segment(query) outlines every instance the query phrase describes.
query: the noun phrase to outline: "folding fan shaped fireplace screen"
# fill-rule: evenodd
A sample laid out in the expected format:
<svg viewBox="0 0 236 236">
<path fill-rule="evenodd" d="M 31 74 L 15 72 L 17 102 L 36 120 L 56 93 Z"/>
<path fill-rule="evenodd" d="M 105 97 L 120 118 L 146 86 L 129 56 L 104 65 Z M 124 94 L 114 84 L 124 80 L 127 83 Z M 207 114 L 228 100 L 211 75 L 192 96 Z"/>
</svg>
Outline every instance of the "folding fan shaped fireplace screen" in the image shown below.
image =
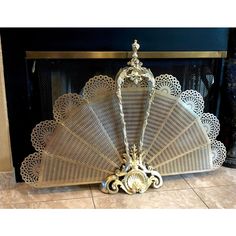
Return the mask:
<svg viewBox="0 0 236 236">
<path fill-rule="evenodd" d="M 161 176 L 178 174 L 199 172 L 213 170 L 221 166 L 226 156 L 226 150 L 223 144 L 215 139 L 219 133 L 220 127 L 218 119 L 211 113 L 203 113 L 204 103 L 202 96 L 196 91 L 192 90 L 181 91 L 181 87 L 178 80 L 171 75 L 165 74 L 155 78 L 150 70 L 143 67 L 138 58 L 137 52 L 139 45 L 136 40 L 133 45 L 133 56 L 127 67 L 120 70 L 117 75 L 115 80 L 107 76 L 95 76 L 88 81 L 83 90 L 83 95 L 73 94 L 66 94 L 58 98 L 53 108 L 54 120 L 47 120 L 39 123 L 32 131 L 32 143 L 37 152 L 26 157 L 21 166 L 21 174 L 25 182 L 36 187 L 44 187 L 101 183 L 101 190 L 106 193 L 116 193 L 121 188 L 128 193 L 143 193 L 151 186 L 158 188 L 163 184 Z"/>
</svg>

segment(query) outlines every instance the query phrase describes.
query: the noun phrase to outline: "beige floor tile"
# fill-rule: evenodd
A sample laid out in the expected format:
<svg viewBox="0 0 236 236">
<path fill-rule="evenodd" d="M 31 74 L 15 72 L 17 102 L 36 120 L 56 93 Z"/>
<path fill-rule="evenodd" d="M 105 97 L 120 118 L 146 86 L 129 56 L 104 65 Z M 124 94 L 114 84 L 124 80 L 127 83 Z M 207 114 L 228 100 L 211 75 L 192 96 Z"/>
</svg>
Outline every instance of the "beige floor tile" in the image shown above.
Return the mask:
<svg viewBox="0 0 236 236">
<path fill-rule="evenodd" d="M 0 208 L 15 209 L 68 209 L 66 208 L 73 209 L 81 208 L 90 209 L 94 209 L 94 205 L 92 199 L 93 198 L 79 198 L 81 199 L 77 199 L 61 200 L 55 201 L 35 202 L 28 203 L 8 204 L 0 204 Z"/>
<path fill-rule="evenodd" d="M 99 184 L 93 184 L 95 185 L 90 185 L 91 190 L 93 198 L 94 197 L 98 197 L 101 196 L 99 197 L 107 196 L 107 194 L 106 194 L 102 192 L 101 193 L 100 186 Z M 118 192 L 117 194 L 119 194 Z"/>
<path fill-rule="evenodd" d="M 146 192 L 157 191 L 174 190 L 187 189 L 191 188 L 186 182 L 183 178 L 182 176 L 178 175 L 174 176 L 164 176 L 163 179 L 163 185 L 161 188 L 157 189 L 155 189 L 151 187 Z M 102 196 L 106 196 L 106 194 L 102 193 L 100 190 L 100 185 L 98 184 L 94 185 L 91 185 L 92 195 L 95 197 Z M 123 195 L 123 193 L 121 190 L 121 194 Z M 117 194 L 119 194 L 118 192 Z"/>
<path fill-rule="evenodd" d="M 95 208 L 124 208 L 128 209 L 137 208 L 166 208 L 164 209 L 170 208 L 174 209 L 183 208 L 207 208 L 205 205 L 193 191 L 192 189 L 188 189 L 184 190 L 175 190 L 151 192 L 147 192 L 143 194 L 138 194 L 130 196 L 126 194 L 110 195 L 105 196 L 101 197 L 94 197 Z"/>
<path fill-rule="evenodd" d="M 54 188 L 36 189 L 29 186 L 23 183 L 17 184 L 14 189 L 4 190 L 0 190 L 0 208 L 85 208 L 94 208 L 93 202 L 91 197 L 93 196 L 95 204 L 97 208 L 206 208 L 205 204 L 201 200 L 201 199 L 211 208 L 236 208 L 236 169 L 232 169 L 223 167 L 218 170 L 206 173 L 200 173 L 184 175 L 180 175 L 163 177 L 164 184 L 161 188 L 157 189 L 150 188 L 146 193 L 130 196 L 123 192 L 122 191 L 114 195 L 110 195 L 102 193 L 99 188 L 100 185 L 63 187 Z M 199 196 L 199 198 L 191 188 L 190 185 L 192 186 Z"/>
<path fill-rule="evenodd" d="M 180 175 L 177 175 L 173 176 L 164 176 L 163 179 L 163 186 L 159 189 L 162 190 L 176 190 L 187 189 L 191 188 L 186 182 L 182 176 Z"/>
<path fill-rule="evenodd" d="M 182 175 L 187 182 L 194 188 L 205 187 L 217 186 L 228 185 L 236 184 L 236 169 L 222 167 L 214 171 L 209 172 L 199 173 L 192 174 Z"/>
<path fill-rule="evenodd" d="M 204 188 L 198 188 L 194 189 L 201 198 L 207 205 L 208 207 L 213 209 L 218 208 L 227 208 L 229 209 L 236 208 L 236 185 L 233 185 L 229 186 L 220 186 Z"/>
<path fill-rule="evenodd" d="M 100 184 L 95 184 L 90 186 L 93 198 L 94 197 L 102 197 L 109 196 L 113 195 L 114 196 L 113 194 L 109 194 L 103 193 L 100 189 Z M 114 194 L 118 196 L 119 195 L 123 196 L 123 195 L 127 194 L 121 189 L 118 193 Z"/>
<path fill-rule="evenodd" d="M 0 203 L 10 204 L 13 203 L 22 203 L 42 201 L 51 201 L 77 198 L 75 199 L 82 198 L 91 197 L 91 192 L 89 186 L 79 186 L 63 187 L 59 187 L 49 188 L 39 189 L 33 188 L 23 183 L 17 184 L 17 185 L 15 189 L 0 191 Z"/>
</svg>

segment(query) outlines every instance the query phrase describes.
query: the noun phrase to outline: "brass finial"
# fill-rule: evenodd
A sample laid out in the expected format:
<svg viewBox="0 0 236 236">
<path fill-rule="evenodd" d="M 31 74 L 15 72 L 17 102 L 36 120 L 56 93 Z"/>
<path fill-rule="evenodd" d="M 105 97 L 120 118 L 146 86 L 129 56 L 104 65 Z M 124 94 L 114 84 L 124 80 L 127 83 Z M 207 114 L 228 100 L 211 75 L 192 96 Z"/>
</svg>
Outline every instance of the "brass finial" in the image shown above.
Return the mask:
<svg viewBox="0 0 236 236">
<path fill-rule="evenodd" d="M 133 45 L 132 43 L 132 50 L 133 52 L 131 61 L 128 62 L 128 65 L 131 65 L 132 67 L 139 68 L 143 65 L 142 64 L 139 60 L 138 57 L 138 51 L 140 47 L 140 46 L 135 38 Z"/>
<path fill-rule="evenodd" d="M 132 47 L 133 53 L 132 58 L 138 58 L 137 50 L 138 51 L 140 47 L 140 46 L 137 41 L 138 40 L 134 40 L 134 44 L 133 42 Z"/>
</svg>

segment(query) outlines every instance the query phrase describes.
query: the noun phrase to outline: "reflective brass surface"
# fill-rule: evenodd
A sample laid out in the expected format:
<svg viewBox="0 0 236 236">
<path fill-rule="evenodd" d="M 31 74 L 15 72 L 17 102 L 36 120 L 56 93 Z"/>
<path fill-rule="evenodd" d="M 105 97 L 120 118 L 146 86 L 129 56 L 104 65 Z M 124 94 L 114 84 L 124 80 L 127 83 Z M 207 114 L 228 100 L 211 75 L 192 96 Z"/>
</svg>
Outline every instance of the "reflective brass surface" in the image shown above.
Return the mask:
<svg viewBox="0 0 236 236">
<path fill-rule="evenodd" d="M 26 51 L 26 59 L 126 59 L 132 57 L 132 51 Z M 139 58 L 145 58 L 149 59 L 160 58 L 227 58 L 227 51 L 144 51 L 139 53 Z"/>
<path fill-rule="evenodd" d="M 153 188 L 158 188 L 162 186 L 163 182 L 161 175 L 156 171 L 153 170 L 152 167 L 146 165 L 142 163 L 142 157 L 144 154 L 144 152 L 139 152 L 135 145 L 133 145 L 130 150 L 130 154 L 124 154 L 125 160 L 125 164 L 121 166 L 121 168 L 116 171 L 114 175 L 109 176 L 106 180 L 102 182 L 101 187 L 101 191 L 105 193 L 117 193 L 119 190 L 119 188 L 123 189 L 127 194 L 143 193 L 152 185 Z"/>
<path fill-rule="evenodd" d="M 161 175 L 151 167 L 143 163 L 143 158 L 144 152 L 142 148 L 145 130 L 147 125 L 147 121 L 150 113 L 150 109 L 153 98 L 155 86 L 155 81 L 154 77 L 152 73 L 148 68 L 142 67 L 142 63 L 138 57 L 138 50 L 140 47 L 136 39 L 132 45 L 133 52 L 132 55 L 132 59 L 127 63 L 129 67 L 125 67 L 119 71 L 116 77 L 117 89 L 117 95 L 119 102 L 119 108 L 122 125 L 123 136 L 126 153 L 123 154 L 125 164 L 122 165 L 121 168 L 116 171 L 114 175 L 109 176 L 106 180 L 102 182 L 101 190 L 105 193 L 117 193 L 121 187 L 128 194 L 140 193 L 144 193 L 151 185 L 156 188 L 161 187 L 163 183 Z M 145 110 L 139 143 L 135 144 L 134 143 L 130 149 L 128 142 L 126 124 L 124 116 L 121 88 L 125 81 L 126 80 L 130 80 L 136 85 L 145 80 L 149 83 L 149 98 L 146 103 Z"/>
</svg>

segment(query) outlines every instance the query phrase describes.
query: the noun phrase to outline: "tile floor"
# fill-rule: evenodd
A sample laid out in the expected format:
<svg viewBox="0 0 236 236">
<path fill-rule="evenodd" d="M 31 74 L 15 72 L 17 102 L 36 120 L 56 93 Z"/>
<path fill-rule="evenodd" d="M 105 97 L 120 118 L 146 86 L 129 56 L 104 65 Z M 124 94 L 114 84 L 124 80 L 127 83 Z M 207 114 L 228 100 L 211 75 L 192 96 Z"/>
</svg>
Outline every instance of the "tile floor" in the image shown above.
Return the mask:
<svg viewBox="0 0 236 236">
<path fill-rule="evenodd" d="M 203 209 L 212 208 L 236 208 L 236 169 L 223 167 L 213 172 L 192 174 L 164 177 L 164 185 L 159 189 L 149 189 L 145 194 L 128 195 L 122 192 L 114 195 L 108 195 L 100 192 L 98 185 L 65 187 L 41 189 L 34 189 L 23 183 L 18 183 L 14 189 L 4 190 L 0 190 L 0 208 L 46 208 L 50 209 L 55 208 L 83 208 L 94 209 L 103 208 L 124 208 L 128 209 L 135 208 L 159 208 L 186 209 L 199 208 Z"/>
</svg>

